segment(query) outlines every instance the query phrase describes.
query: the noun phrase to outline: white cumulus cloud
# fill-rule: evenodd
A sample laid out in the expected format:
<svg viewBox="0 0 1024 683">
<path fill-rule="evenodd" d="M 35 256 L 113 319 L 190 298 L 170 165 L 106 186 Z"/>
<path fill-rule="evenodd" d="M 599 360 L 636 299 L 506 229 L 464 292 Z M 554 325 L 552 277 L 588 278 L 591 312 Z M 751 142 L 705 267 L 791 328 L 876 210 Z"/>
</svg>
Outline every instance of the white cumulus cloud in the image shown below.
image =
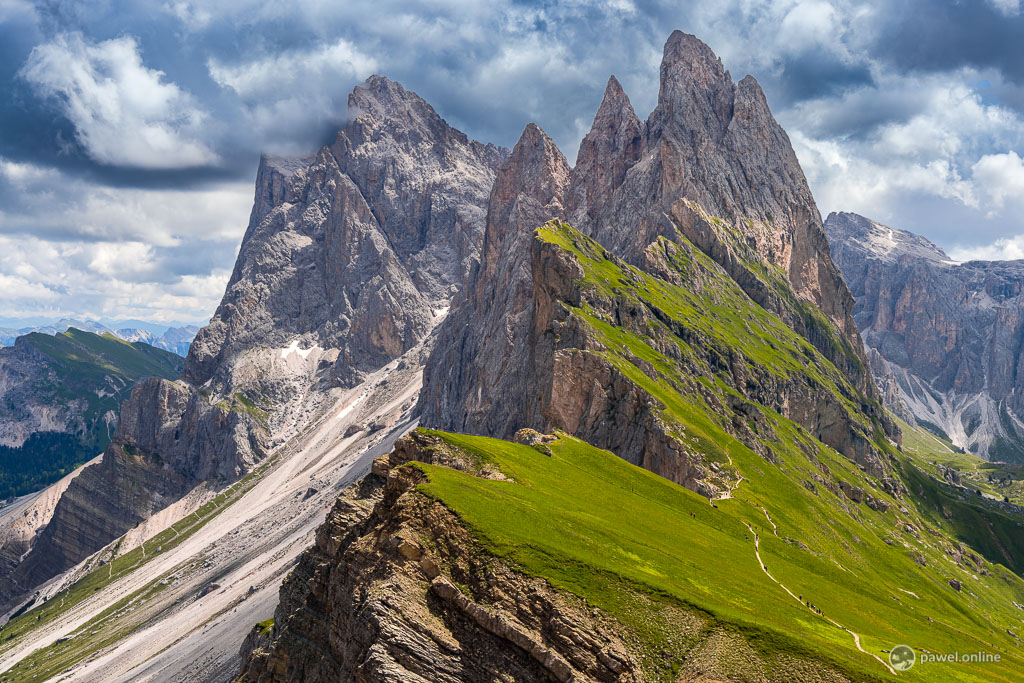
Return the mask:
<svg viewBox="0 0 1024 683">
<path fill-rule="evenodd" d="M 974 181 L 979 190 L 991 204 L 991 209 L 1002 209 L 1009 200 L 1024 201 L 1024 160 L 1013 150 L 1006 153 L 983 155 L 972 168 Z"/>
<path fill-rule="evenodd" d="M 78 141 L 91 157 L 101 163 L 151 169 L 169 169 L 214 164 L 218 157 L 201 139 L 202 126 L 209 116 L 197 104 L 192 96 L 172 82 L 167 82 L 162 71 L 149 68 L 143 63 L 135 37 L 127 36 L 95 43 L 88 42 L 80 33 L 67 33 L 34 48 L 20 72 L 39 94 L 54 99 L 75 128 Z"/>
<path fill-rule="evenodd" d="M 348 88 L 339 88 L 339 84 L 349 84 L 363 80 L 377 69 L 377 61 L 345 39 L 308 48 L 267 55 L 243 63 L 229 64 L 211 59 L 207 64 L 210 76 L 218 85 L 235 93 L 241 101 L 250 124 L 257 130 L 270 136 L 277 134 L 287 137 L 308 129 L 312 120 L 343 120 L 345 113 L 345 98 Z"/>
</svg>

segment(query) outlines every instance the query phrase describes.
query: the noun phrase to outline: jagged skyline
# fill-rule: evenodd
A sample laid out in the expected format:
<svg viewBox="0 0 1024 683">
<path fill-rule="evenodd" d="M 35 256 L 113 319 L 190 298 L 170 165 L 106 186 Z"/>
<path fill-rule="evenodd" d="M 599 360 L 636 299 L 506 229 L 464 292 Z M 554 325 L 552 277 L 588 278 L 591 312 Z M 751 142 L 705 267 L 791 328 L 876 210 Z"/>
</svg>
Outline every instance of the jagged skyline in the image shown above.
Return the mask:
<svg viewBox="0 0 1024 683">
<path fill-rule="evenodd" d="M 737 2 L 682 8 L 622 1 L 582 5 L 444 3 L 425 9 L 395 2 L 338 6 L 313 2 L 277 7 L 195 2 L 107 3 L 88 7 L 7 0 L 0 4 L 2 123 L 0 148 L 0 316 L 138 317 L 157 320 L 205 318 L 223 292 L 252 203 L 251 184 L 260 151 L 291 152 L 313 149 L 343 123 L 348 92 L 371 73 L 382 73 L 426 97 L 450 123 L 477 139 L 511 146 L 527 121 L 539 122 L 572 160 L 610 74 L 615 73 L 642 116 L 653 108 L 658 91 L 653 73 L 667 29 L 676 27 L 705 37 L 737 79 L 750 72 L 758 78 L 793 143 L 822 212 L 847 209 L 927 236 L 955 256 L 1020 257 L 1024 226 L 1017 197 L 1024 182 L 1021 155 L 1024 113 L 1020 3 L 1004 0 L 949 7 L 785 1 L 753 6 Z"/>
</svg>

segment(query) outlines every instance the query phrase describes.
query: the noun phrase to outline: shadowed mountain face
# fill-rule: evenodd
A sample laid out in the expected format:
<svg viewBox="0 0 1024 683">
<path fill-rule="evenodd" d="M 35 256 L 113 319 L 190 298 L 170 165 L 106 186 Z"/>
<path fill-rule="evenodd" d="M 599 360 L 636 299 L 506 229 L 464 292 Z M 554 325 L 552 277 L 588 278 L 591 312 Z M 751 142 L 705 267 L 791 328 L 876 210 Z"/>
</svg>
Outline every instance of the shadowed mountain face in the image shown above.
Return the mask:
<svg viewBox="0 0 1024 683">
<path fill-rule="evenodd" d="M 424 424 L 452 430 L 510 438 L 517 428 L 566 429 L 635 463 L 657 451 L 658 473 L 696 486 L 679 441 L 659 426 L 646 394 L 617 386 L 594 356 L 570 361 L 568 348 L 587 348 L 586 339 L 569 336 L 562 313 L 573 278 L 545 257 L 532 235 L 547 218 L 563 219 L 626 263 L 666 274 L 666 253 L 696 247 L 752 301 L 779 318 L 840 370 L 850 397 L 841 400 L 802 386 L 766 386 L 747 378 L 736 378 L 736 390 L 747 397 L 773 393 L 781 411 L 806 425 L 817 436 L 876 470 L 879 466 L 868 434 L 852 427 L 841 403 L 851 401 L 895 437 L 896 431 L 879 406 L 861 340 L 851 316 L 853 300 L 830 257 L 819 214 L 784 130 L 776 123 L 755 80 L 748 76 L 736 84 L 709 48 L 694 37 L 676 31 L 665 45 L 658 105 L 646 123 L 640 123 L 616 79 L 610 79 L 592 129 L 582 142 L 576 166 L 570 170 L 554 143 L 534 124 L 528 126 L 496 181 L 489 200 L 483 260 L 442 326 L 425 377 L 421 402 Z M 605 313 L 622 317 L 631 313 L 612 307 Z M 660 239 L 676 245 L 654 250 Z"/>
<path fill-rule="evenodd" d="M 302 415 L 332 388 L 350 386 L 420 343 L 439 319 L 481 253 L 486 201 L 497 169 L 508 156 L 507 150 L 473 141 L 451 127 L 420 97 L 383 77 L 372 76 L 349 97 L 351 120 L 333 141 L 308 158 L 262 158 L 250 221 L 227 291 L 213 319 L 194 337 L 179 381 L 153 380 L 139 385 L 121 409 L 120 426 L 101 463 L 86 469 L 71 482 L 18 571 L 0 579 L 0 607 L 9 606 L 33 586 L 67 569 L 201 484 L 219 487 L 238 479 L 266 457 L 275 434 L 302 426 Z"/>
<path fill-rule="evenodd" d="M 853 213 L 832 213 L 825 222 L 835 258 L 856 299 L 854 315 L 867 346 L 877 355 L 876 374 L 895 410 L 950 438 L 955 444 L 987 459 L 1024 463 L 1024 375 L 1019 370 L 1019 360 L 1024 352 L 1024 261 L 954 263 L 939 247 L 917 235 L 885 226 Z"/>
</svg>

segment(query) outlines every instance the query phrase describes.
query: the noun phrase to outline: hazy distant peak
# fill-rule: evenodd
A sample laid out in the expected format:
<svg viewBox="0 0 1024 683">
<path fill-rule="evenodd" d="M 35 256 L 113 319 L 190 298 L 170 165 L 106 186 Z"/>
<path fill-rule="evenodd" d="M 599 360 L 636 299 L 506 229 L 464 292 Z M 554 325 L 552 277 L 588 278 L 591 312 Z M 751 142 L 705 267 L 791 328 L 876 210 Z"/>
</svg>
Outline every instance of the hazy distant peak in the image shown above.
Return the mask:
<svg viewBox="0 0 1024 683">
<path fill-rule="evenodd" d="M 909 256 L 952 265 L 956 263 L 941 248 L 924 237 L 907 231 L 892 228 L 855 213 L 845 212 L 831 212 L 824 222 L 826 232 L 834 250 L 838 248 L 849 248 L 860 249 L 868 253 L 874 258 L 882 260 L 896 260 L 902 256 Z"/>
</svg>

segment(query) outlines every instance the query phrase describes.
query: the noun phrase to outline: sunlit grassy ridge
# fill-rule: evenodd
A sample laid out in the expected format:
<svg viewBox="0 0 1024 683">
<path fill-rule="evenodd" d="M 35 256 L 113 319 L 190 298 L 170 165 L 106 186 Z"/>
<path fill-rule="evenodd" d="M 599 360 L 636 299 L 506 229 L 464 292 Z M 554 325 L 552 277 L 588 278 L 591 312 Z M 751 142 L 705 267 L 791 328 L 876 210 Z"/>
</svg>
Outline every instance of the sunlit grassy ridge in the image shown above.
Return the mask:
<svg viewBox="0 0 1024 683">
<path fill-rule="evenodd" d="M 537 231 L 537 238 L 573 254 L 584 271 L 578 286 L 591 290 L 580 305 L 562 304 L 602 342 L 603 350 L 592 350 L 657 400 L 675 435 L 720 468 L 743 476 L 732 497 L 709 507 L 708 500 L 569 437 L 562 437 L 550 458 L 530 448 L 475 437 L 445 436 L 452 444 L 493 457 L 515 482 L 490 481 L 435 467 L 425 467 L 431 481 L 422 488 L 457 512 L 490 551 L 598 605 L 641 632 L 650 653 L 670 649 L 667 635 L 633 599 L 637 592 L 692 609 L 744 633 L 767 657 L 809 650 L 858 678 L 894 676 L 874 657 L 902 642 L 929 652 L 988 652 L 1003 656 L 1003 663 L 923 666 L 899 676 L 911 680 L 1017 680 L 1023 660 L 1016 636 L 1024 627 L 1024 580 L 1002 565 L 1016 563 L 1016 549 L 1008 537 L 1024 538 L 1020 514 L 995 518 L 991 509 L 960 508 L 951 516 L 936 514 L 935 479 L 917 469 L 915 455 L 897 450 L 864 411 L 867 400 L 809 342 L 750 298 L 718 265 L 680 236 L 677 244 L 661 239 L 650 248 L 678 276 L 671 282 L 617 260 L 599 244 L 563 223 L 552 222 Z M 804 428 L 760 403 L 746 419 L 747 435 L 739 439 L 725 398 L 740 396 L 728 374 L 739 358 L 760 380 L 801 381 L 829 393 L 873 442 L 893 477 L 902 480 L 909 493 L 900 499 L 888 493 L 858 465 L 811 436 Z M 603 301 L 636 302 L 655 312 L 644 330 L 608 317 Z M 751 529 L 759 533 L 762 558 L 774 578 L 843 627 L 839 628 L 791 597 L 757 565 Z M 849 499 L 840 484 L 879 501 L 872 507 Z M 994 541 L 985 543 L 970 527 L 993 529 Z M 768 266 L 760 265 L 772 288 L 784 287 Z M 865 654 L 846 629 L 858 634 Z"/>
<path fill-rule="evenodd" d="M 721 359 L 718 368 L 705 367 L 697 376 L 710 382 L 741 357 L 752 371 L 780 380 L 802 378 L 830 392 L 845 408 L 851 418 L 870 434 L 876 427 L 860 409 L 868 400 L 812 344 L 777 317 L 750 299 L 744 291 L 718 264 L 678 234 L 676 243 L 661 237 L 648 250 L 678 274 L 679 283 L 669 282 L 617 259 L 600 244 L 563 222 L 551 221 L 536 231 L 536 238 L 566 250 L 574 256 L 585 271 L 579 286 L 593 289 L 602 299 L 637 302 L 659 312 L 647 333 L 622 328 L 613 321 L 603 320 L 600 313 L 587 305 L 568 308 L 592 326 L 618 360 L 629 362 L 631 355 L 652 362 L 672 384 L 681 364 L 658 350 L 660 340 L 669 338 L 686 360 L 715 354 Z M 752 272 L 762 272 L 768 288 L 782 289 L 781 276 L 766 264 L 755 262 L 747 264 Z M 794 304 L 820 325 L 822 330 L 835 331 L 820 312 L 808 305 Z M 700 345 L 700 354 L 695 353 L 694 345 Z"/>
<path fill-rule="evenodd" d="M 748 522 L 760 532 L 762 557 L 772 574 L 790 589 L 817 605 L 826 615 L 859 634 L 866 650 L 880 654 L 899 642 L 936 652 L 985 650 L 1003 655 L 1001 664 L 949 665 L 940 672 L 922 667 L 899 676 L 908 680 L 1020 680 L 1016 669 L 1024 664 L 1014 640 L 1002 630 L 1020 622 L 1011 603 L 1024 595 L 1021 579 L 1001 567 L 987 566 L 992 575 L 976 578 L 959 594 L 944 582 L 945 575 L 966 576 L 944 565 L 941 554 L 926 543 L 918 544 L 893 529 L 894 513 L 883 515 L 860 509 L 853 517 L 832 494 L 813 495 L 798 480 L 813 469 L 804 456 L 787 452 L 779 466 L 748 458 L 738 465 L 748 477 L 732 500 L 720 500 L 714 509 L 701 496 L 564 434 L 551 445 L 551 456 L 531 447 L 479 437 L 430 432 L 461 448 L 485 455 L 515 481 L 492 481 L 441 467 L 419 465 L 430 479 L 420 490 L 450 506 L 490 552 L 599 606 L 641 635 L 646 652 L 669 650 L 678 655 L 699 644 L 701 633 L 677 634 L 658 618 L 659 605 L 691 610 L 745 636 L 766 659 L 793 655 L 823 659 L 858 679 L 892 677 L 880 663 L 856 649 L 852 637 L 791 598 L 758 567 Z M 822 462 L 841 469 L 846 459 L 821 449 Z M 804 440 L 797 429 L 778 419 L 786 438 Z M 919 549 L 931 566 L 921 567 L 910 556 L 910 548 Z M 770 512 L 780 535 L 774 536 L 761 505 Z M 661 670 L 668 681 L 683 660 L 678 657 L 674 668 Z M 843 471 L 843 476 L 856 479 L 856 471 Z"/>
</svg>

